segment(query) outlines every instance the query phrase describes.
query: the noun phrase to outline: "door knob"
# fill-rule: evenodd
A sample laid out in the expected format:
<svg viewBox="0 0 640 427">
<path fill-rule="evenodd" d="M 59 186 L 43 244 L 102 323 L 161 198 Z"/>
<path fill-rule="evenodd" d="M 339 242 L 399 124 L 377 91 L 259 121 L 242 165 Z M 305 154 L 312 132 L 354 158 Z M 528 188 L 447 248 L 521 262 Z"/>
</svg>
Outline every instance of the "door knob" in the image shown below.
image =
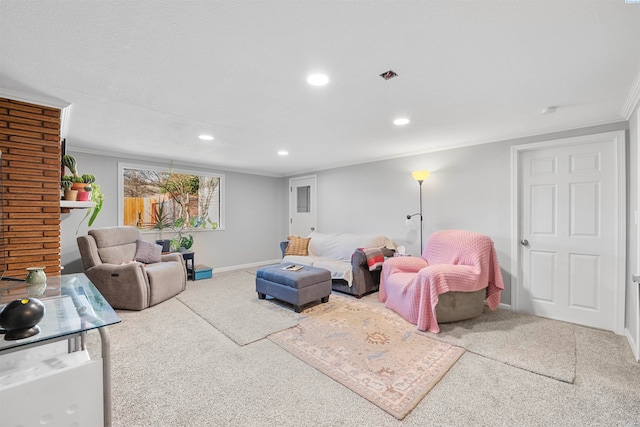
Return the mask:
<svg viewBox="0 0 640 427">
<path fill-rule="evenodd" d="M 524 246 L 528 246 L 529 244 L 528 240 L 524 239 L 519 242 Z"/>
<path fill-rule="evenodd" d="M 311 232 L 312 231 L 315 231 L 315 227 L 310 227 Z"/>
</svg>

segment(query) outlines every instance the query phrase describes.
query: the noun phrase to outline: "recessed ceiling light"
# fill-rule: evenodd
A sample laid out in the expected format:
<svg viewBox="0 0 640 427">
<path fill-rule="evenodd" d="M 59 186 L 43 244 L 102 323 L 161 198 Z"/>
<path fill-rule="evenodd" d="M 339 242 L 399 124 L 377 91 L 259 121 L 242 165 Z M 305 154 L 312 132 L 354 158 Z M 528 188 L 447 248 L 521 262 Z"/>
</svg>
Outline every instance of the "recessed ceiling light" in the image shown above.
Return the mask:
<svg viewBox="0 0 640 427">
<path fill-rule="evenodd" d="M 310 85 L 315 86 L 322 86 L 326 85 L 329 81 L 329 77 L 327 75 L 323 74 L 313 74 L 308 76 L 307 81 Z"/>
<path fill-rule="evenodd" d="M 207 141 L 210 141 L 214 140 L 214 136 L 204 134 L 199 136 L 199 139 Z"/>
<path fill-rule="evenodd" d="M 402 126 L 407 124 L 411 121 L 407 118 L 398 118 L 393 121 L 393 125 Z"/>
<path fill-rule="evenodd" d="M 283 156 L 287 156 L 289 154 L 288 151 L 284 150 L 281 150 L 277 152 L 278 155 Z"/>
</svg>

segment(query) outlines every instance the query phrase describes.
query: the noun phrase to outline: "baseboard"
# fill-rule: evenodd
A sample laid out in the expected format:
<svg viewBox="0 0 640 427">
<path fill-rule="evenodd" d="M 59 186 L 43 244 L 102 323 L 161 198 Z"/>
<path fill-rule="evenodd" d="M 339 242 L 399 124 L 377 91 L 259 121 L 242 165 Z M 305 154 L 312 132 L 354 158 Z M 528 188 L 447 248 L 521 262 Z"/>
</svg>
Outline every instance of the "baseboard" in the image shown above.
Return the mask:
<svg viewBox="0 0 640 427">
<path fill-rule="evenodd" d="M 499 308 L 507 310 L 512 310 L 512 306 L 509 304 L 504 303 L 500 303 L 498 307 Z"/>
<path fill-rule="evenodd" d="M 265 265 L 276 264 L 280 263 L 282 259 L 273 259 L 275 260 L 270 260 L 238 265 L 233 266 L 221 267 L 216 267 L 214 270 L 214 274 L 217 272 L 222 272 L 238 270 L 249 268 L 257 267 Z"/>
<path fill-rule="evenodd" d="M 628 328 L 625 328 L 624 333 L 624 334 L 627 338 L 633 354 L 637 362 L 640 362 L 640 343 L 636 342 L 635 341 L 633 337 Z"/>
</svg>

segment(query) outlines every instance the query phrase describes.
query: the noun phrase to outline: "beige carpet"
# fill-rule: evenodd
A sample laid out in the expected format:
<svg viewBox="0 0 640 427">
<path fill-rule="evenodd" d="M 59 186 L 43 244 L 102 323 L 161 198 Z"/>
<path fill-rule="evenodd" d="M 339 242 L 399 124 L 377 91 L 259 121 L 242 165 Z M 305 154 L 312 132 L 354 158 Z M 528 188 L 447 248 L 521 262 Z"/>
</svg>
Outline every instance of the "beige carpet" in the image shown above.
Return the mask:
<svg viewBox="0 0 640 427">
<path fill-rule="evenodd" d="M 403 419 L 439 381 L 465 351 L 461 348 L 417 334 L 414 326 L 400 319 L 391 312 L 383 308 L 373 308 L 367 304 L 333 294 L 328 304 L 319 304 L 304 310 L 305 318 L 296 326 L 269 336 L 270 340 L 276 343 L 300 359 L 372 402 L 398 419 Z"/>
<path fill-rule="evenodd" d="M 573 383 L 576 376 L 576 325 L 521 313 L 500 309 L 493 311 L 485 307 L 482 316 L 469 320 L 440 325 L 440 334 L 424 333 L 424 335 L 450 344 L 460 346 L 473 353 L 522 369 L 568 383 Z"/>
<path fill-rule="evenodd" d="M 498 356 L 517 359 L 506 354 L 524 344 L 547 350 L 548 332 L 535 332 L 536 319 L 528 320 L 531 330 L 496 322 L 506 336 L 499 349 L 468 350 L 402 421 L 293 355 L 269 339 L 261 339 L 242 346 L 227 337 L 233 324 L 240 332 L 236 338 L 250 339 L 250 329 L 277 330 L 284 316 L 296 313 L 274 300 L 255 305 L 255 277 L 244 272 L 214 273 L 214 278 L 188 283 L 182 298 L 195 291 L 210 304 L 202 304 L 210 313 L 212 319 L 227 328 L 224 333 L 203 317 L 175 298 L 141 311 L 118 311 L 123 321 L 111 327 L 113 396 L 113 426 L 140 427 L 173 426 L 322 427 L 348 426 L 352 427 L 497 426 L 613 426 L 640 427 L 640 369 L 624 336 L 574 325 L 576 380 L 571 384 L 496 361 Z M 89 334 L 88 345 L 93 357 L 99 357 L 99 335 L 93 330 Z M 380 308 L 376 293 L 356 301 Z M 458 330 L 461 337 L 467 341 L 474 326 Z M 214 309 L 231 316 L 228 322 L 215 317 Z M 240 311 L 256 308 L 262 317 Z M 237 310 L 225 308 L 226 301 Z M 330 305 L 336 297 L 335 292 L 330 298 Z M 480 356 L 481 350 L 492 357 Z M 451 324 L 452 331 L 461 326 Z"/>
<path fill-rule="evenodd" d="M 180 294 L 176 298 L 217 329 L 237 344 L 243 346 L 264 338 L 270 334 L 296 325 L 302 316 L 289 308 L 269 300 L 259 300 L 255 288 L 255 275 L 251 272 L 237 270 L 233 271 L 215 274 L 212 279 L 193 281 L 189 281 L 186 290 Z"/>
<path fill-rule="evenodd" d="M 470 352 L 538 374 L 572 384 L 576 375 L 576 325 L 500 309 L 493 311 L 486 309 L 483 315 L 474 319 L 442 325 L 440 334 L 422 333 L 413 327 L 413 331 L 434 339 L 463 348 Z M 187 289 L 176 298 L 238 345 L 246 345 L 264 338 L 271 334 L 295 326 L 303 316 L 294 312 L 288 304 L 275 300 L 259 300 L 255 291 L 255 275 L 253 271 L 236 270 L 217 274 L 211 279 L 188 282 Z M 377 293 L 364 297 L 360 302 L 387 312 L 389 317 L 401 318 L 378 302 Z M 331 299 L 341 294 L 333 293 Z M 352 301 L 356 301 L 349 297 L 342 297 Z"/>
</svg>

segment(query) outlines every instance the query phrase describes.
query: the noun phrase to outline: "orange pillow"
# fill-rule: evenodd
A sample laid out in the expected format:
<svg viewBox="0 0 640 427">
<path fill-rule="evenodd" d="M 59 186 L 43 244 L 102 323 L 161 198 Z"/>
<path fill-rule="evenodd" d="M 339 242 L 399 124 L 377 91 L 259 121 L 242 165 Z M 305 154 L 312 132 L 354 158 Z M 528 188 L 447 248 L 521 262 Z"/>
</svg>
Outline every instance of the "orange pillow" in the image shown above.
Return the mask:
<svg viewBox="0 0 640 427">
<path fill-rule="evenodd" d="M 285 251 L 285 255 L 308 256 L 308 248 L 309 242 L 312 238 L 304 238 L 296 236 L 289 236 L 288 238 L 289 242 L 287 246 Z"/>
</svg>

